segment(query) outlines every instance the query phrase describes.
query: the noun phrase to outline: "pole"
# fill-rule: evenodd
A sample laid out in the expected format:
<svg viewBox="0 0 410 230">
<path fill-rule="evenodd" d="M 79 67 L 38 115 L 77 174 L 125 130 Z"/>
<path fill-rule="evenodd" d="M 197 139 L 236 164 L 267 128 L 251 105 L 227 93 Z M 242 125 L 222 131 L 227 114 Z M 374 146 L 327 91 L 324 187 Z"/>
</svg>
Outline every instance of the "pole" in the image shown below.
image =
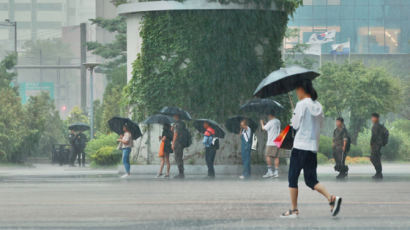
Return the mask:
<svg viewBox="0 0 410 230">
<path fill-rule="evenodd" d="M 348 62 L 350 65 L 351 59 L 351 46 L 350 37 L 348 38 L 349 46 L 349 51 Z"/>
<path fill-rule="evenodd" d="M 18 55 L 17 52 L 17 23 L 15 20 L 14 25 L 14 49 L 16 57 L 16 59 Z"/>
<path fill-rule="evenodd" d="M 90 138 L 93 139 L 94 137 L 94 112 L 93 101 L 94 103 L 93 96 L 93 67 L 90 67 Z"/>
<path fill-rule="evenodd" d="M 80 94 L 81 100 L 81 107 L 83 111 L 86 111 L 87 103 L 86 99 L 87 97 L 87 90 L 86 86 L 87 82 L 86 79 L 86 74 L 87 70 L 85 66 L 81 64 L 81 79 L 80 86 L 81 90 Z M 80 47 L 81 63 L 86 63 L 86 24 L 81 22 L 80 27 Z"/>
</svg>

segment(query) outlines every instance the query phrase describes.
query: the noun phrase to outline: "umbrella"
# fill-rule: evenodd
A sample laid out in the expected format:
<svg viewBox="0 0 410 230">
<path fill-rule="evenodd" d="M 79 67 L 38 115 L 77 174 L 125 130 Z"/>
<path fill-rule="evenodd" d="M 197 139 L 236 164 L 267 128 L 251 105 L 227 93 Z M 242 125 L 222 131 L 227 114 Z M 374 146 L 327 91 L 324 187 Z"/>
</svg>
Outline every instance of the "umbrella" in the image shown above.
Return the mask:
<svg viewBox="0 0 410 230">
<path fill-rule="evenodd" d="M 280 111 L 284 108 L 281 104 L 276 101 L 269 99 L 263 99 L 257 98 L 249 101 L 245 104 L 241 106 L 239 111 L 241 112 L 248 113 L 268 113 L 272 110 L 276 112 Z"/>
<path fill-rule="evenodd" d="M 126 125 L 127 125 L 132 135 L 132 138 L 135 140 L 142 136 L 141 130 L 140 129 L 138 125 L 128 118 L 116 117 L 112 117 L 108 122 L 108 124 L 111 130 L 119 135 L 123 134 L 123 126 Z"/>
<path fill-rule="evenodd" d="M 261 97 L 259 98 L 264 98 L 278 95 L 290 92 L 296 88 L 296 83 L 302 80 L 312 80 L 320 75 L 320 74 L 314 71 L 303 68 L 299 66 L 291 66 L 286 68 L 282 68 L 269 74 L 266 78 L 261 81 L 254 93 L 254 96 Z"/>
<path fill-rule="evenodd" d="M 72 124 L 69 126 L 69 130 L 78 131 L 82 132 L 90 129 L 90 126 L 88 124 L 82 123 L 75 123 L 73 124 Z"/>
<path fill-rule="evenodd" d="M 143 123 L 148 124 L 170 124 L 175 122 L 175 120 L 171 117 L 167 115 L 160 114 L 156 114 L 147 118 Z"/>
<path fill-rule="evenodd" d="M 188 112 L 181 109 L 177 107 L 171 107 L 165 106 L 167 107 L 163 107 L 160 112 L 162 114 L 171 116 L 178 115 L 179 115 L 182 120 L 190 120 L 192 119 L 190 114 Z"/>
<path fill-rule="evenodd" d="M 225 133 L 223 129 L 220 127 L 218 123 L 212 120 L 206 119 L 196 119 L 194 122 L 194 126 L 200 133 L 204 133 L 205 131 L 203 124 L 206 122 L 215 130 L 215 136 L 220 138 L 224 138 L 225 137 Z"/>
<path fill-rule="evenodd" d="M 230 118 L 225 122 L 225 126 L 228 131 L 232 133 L 239 133 L 240 131 L 240 123 L 243 119 L 247 119 L 248 120 L 248 124 L 252 131 L 253 132 L 255 132 L 258 127 L 258 125 L 256 122 L 249 118 L 241 116 L 235 116 Z"/>
</svg>

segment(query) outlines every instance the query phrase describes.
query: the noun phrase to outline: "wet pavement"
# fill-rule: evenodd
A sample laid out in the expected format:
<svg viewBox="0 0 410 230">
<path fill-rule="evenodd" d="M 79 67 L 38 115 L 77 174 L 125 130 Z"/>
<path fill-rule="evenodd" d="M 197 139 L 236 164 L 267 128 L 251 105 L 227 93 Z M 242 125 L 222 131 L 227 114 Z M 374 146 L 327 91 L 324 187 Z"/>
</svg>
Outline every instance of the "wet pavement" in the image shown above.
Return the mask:
<svg viewBox="0 0 410 230">
<path fill-rule="evenodd" d="M 20 173 L 4 175 L 0 168 L 0 229 L 132 229 L 310 229 L 410 229 L 410 174 L 396 173 L 386 174 L 385 180 L 381 182 L 372 181 L 369 174 L 352 174 L 347 181 L 336 181 L 332 172 L 320 174 L 319 179 L 331 192 L 342 196 L 344 200 L 340 215 L 336 218 L 331 218 L 327 203 L 320 195 L 304 186 L 302 177 L 300 183 L 300 218 L 292 220 L 279 219 L 280 213 L 290 208 L 287 188 L 286 175 L 274 180 L 265 180 L 255 177 L 248 181 L 240 181 L 234 176 L 220 176 L 214 181 L 204 180 L 202 176 L 192 175 L 183 181 L 164 179 L 153 179 L 151 175 L 135 175 L 127 179 L 119 179 L 116 170 L 65 169 L 66 173 L 47 174 L 38 172 L 31 175 Z"/>
</svg>

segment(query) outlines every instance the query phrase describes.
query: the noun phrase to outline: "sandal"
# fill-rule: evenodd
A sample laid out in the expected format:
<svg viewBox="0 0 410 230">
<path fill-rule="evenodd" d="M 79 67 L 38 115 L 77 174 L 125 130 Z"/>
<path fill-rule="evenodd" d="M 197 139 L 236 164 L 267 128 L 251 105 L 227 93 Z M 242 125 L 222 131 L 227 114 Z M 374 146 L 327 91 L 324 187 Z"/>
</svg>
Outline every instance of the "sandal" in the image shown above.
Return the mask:
<svg viewBox="0 0 410 230">
<path fill-rule="evenodd" d="M 331 202 L 329 202 L 329 204 L 331 207 L 331 212 L 332 216 L 336 216 L 339 213 L 342 201 L 342 198 L 337 196 L 332 196 L 331 198 Z"/>
<path fill-rule="evenodd" d="M 299 214 L 299 213 L 298 209 L 291 210 L 291 209 L 289 210 L 288 211 L 281 214 L 280 218 L 297 218 Z"/>
</svg>

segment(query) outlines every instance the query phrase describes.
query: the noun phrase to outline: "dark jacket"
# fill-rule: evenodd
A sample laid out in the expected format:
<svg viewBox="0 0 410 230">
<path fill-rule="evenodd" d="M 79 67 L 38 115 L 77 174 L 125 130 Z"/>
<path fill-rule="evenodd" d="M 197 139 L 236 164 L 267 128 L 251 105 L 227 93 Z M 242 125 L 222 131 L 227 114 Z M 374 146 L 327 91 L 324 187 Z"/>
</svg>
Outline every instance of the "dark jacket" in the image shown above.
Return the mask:
<svg viewBox="0 0 410 230">
<path fill-rule="evenodd" d="M 382 146 L 383 144 L 383 135 L 385 131 L 385 127 L 379 123 L 375 123 L 372 128 L 372 132 L 370 144 L 372 145 L 370 146 Z"/>
<path fill-rule="evenodd" d="M 166 153 L 170 153 L 174 152 L 172 150 L 171 143 L 173 139 L 173 132 L 170 130 L 166 130 L 164 129 L 162 133 L 161 137 L 166 137 L 166 139 L 164 143 L 164 150 Z"/>
</svg>

